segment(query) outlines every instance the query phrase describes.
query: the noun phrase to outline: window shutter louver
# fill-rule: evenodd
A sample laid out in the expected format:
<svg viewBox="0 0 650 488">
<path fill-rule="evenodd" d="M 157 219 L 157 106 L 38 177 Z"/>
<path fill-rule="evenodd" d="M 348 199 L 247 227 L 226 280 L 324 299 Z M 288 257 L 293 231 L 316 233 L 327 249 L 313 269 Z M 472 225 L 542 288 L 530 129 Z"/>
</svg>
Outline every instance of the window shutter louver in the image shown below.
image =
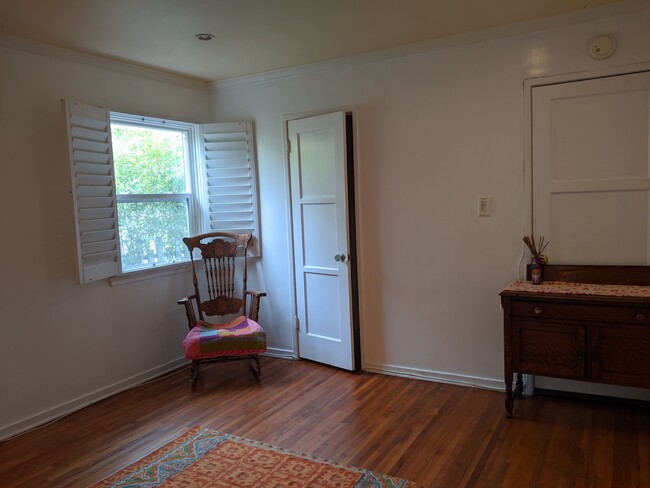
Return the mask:
<svg viewBox="0 0 650 488">
<path fill-rule="evenodd" d="M 260 255 L 257 183 L 253 127 L 253 122 L 238 122 L 236 123 L 215 123 L 201 125 L 201 137 L 202 159 L 207 192 L 206 217 L 210 232 L 221 231 L 253 234 L 253 240 L 250 249 L 252 255 Z"/>
<path fill-rule="evenodd" d="M 64 105 L 67 126 L 73 202 L 77 240 L 76 253 L 80 283 L 86 283 L 114 276 L 120 273 L 120 257 L 114 172 L 111 146 L 109 110 L 65 100 Z"/>
</svg>

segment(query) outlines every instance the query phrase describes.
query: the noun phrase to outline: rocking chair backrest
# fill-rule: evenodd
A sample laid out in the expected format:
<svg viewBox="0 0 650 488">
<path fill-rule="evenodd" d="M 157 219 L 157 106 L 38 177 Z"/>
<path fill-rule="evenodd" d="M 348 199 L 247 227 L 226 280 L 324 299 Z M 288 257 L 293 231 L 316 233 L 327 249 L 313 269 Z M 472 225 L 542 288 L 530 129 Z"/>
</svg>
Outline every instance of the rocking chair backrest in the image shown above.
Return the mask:
<svg viewBox="0 0 650 488">
<path fill-rule="evenodd" d="M 237 314 L 241 311 L 244 315 L 246 310 L 246 284 L 247 280 L 246 251 L 252 234 L 238 234 L 222 232 L 218 233 L 209 233 L 183 239 L 190 252 L 190 256 L 193 275 L 193 281 L 200 319 L 204 321 L 204 314 L 209 316 Z M 241 298 L 235 297 L 236 257 L 243 252 L 243 285 Z M 193 253 L 194 249 L 199 249 L 204 266 L 204 272 L 197 273 Z M 208 297 L 207 301 L 201 301 L 198 274 L 204 277 Z"/>
</svg>

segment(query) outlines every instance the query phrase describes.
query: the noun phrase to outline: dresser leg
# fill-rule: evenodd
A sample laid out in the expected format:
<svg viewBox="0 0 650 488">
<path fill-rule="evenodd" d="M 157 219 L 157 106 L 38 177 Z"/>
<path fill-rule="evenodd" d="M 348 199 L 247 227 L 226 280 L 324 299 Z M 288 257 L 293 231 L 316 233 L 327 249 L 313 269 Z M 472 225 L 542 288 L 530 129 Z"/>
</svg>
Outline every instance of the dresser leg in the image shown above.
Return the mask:
<svg viewBox="0 0 650 488">
<path fill-rule="evenodd" d="M 513 392 L 512 386 L 510 382 L 506 382 L 506 394 L 505 403 L 506 415 L 508 418 L 512 418 L 513 414 L 514 397 Z"/>
<path fill-rule="evenodd" d="M 513 408 L 515 399 L 519 398 L 523 398 L 523 376 L 521 373 L 517 373 L 516 377 L 515 386 L 514 390 L 513 390 L 511 382 L 506 382 L 506 393 L 505 404 L 506 414 L 508 418 L 513 418 Z"/>
</svg>

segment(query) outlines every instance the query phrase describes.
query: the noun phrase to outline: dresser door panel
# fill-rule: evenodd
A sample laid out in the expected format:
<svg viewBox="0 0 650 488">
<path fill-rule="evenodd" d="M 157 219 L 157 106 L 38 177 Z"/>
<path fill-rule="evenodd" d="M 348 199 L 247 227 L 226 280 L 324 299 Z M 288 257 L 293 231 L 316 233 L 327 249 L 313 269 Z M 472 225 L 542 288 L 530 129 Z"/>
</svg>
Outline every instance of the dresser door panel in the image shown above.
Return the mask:
<svg viewBox="0 0 650 488">
<path fill-rule="evenodd" d="M 546 375 L 571 379 L 585 379 L 585 331 L 583 326 L 538 320 L 516 319 L 513 323 L 513 365 L 515 370 L 529 374 Z"/>
<path fill-rule="evenodd" d="M 650 330 L 644 327 L 636 327 L 592 326 L 591 333 L 591 371 L 590 380 L 614 384 L 645 387 L 650 387 Z"/>
</svg>

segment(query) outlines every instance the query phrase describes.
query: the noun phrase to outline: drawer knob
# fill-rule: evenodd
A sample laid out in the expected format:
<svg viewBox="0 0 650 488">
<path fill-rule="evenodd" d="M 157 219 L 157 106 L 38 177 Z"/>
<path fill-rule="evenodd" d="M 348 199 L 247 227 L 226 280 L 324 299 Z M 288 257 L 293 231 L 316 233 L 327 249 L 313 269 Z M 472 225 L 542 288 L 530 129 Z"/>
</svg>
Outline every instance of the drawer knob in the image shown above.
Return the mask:
<svg viewBox="0 0 650 488">
<path fill-rule="evenodd" d="M 535 315 L 541 315 L 543 313 L 543 309 L 539 307 L 535 307 L 533 311 Z"/>
<path fill-rule="evenodd" d="M 646 318 L 645 314 L 640 313 L 636 315 L 636 320 L 640 322 L 644 322 L 646 319 Z"/>
</svg>

